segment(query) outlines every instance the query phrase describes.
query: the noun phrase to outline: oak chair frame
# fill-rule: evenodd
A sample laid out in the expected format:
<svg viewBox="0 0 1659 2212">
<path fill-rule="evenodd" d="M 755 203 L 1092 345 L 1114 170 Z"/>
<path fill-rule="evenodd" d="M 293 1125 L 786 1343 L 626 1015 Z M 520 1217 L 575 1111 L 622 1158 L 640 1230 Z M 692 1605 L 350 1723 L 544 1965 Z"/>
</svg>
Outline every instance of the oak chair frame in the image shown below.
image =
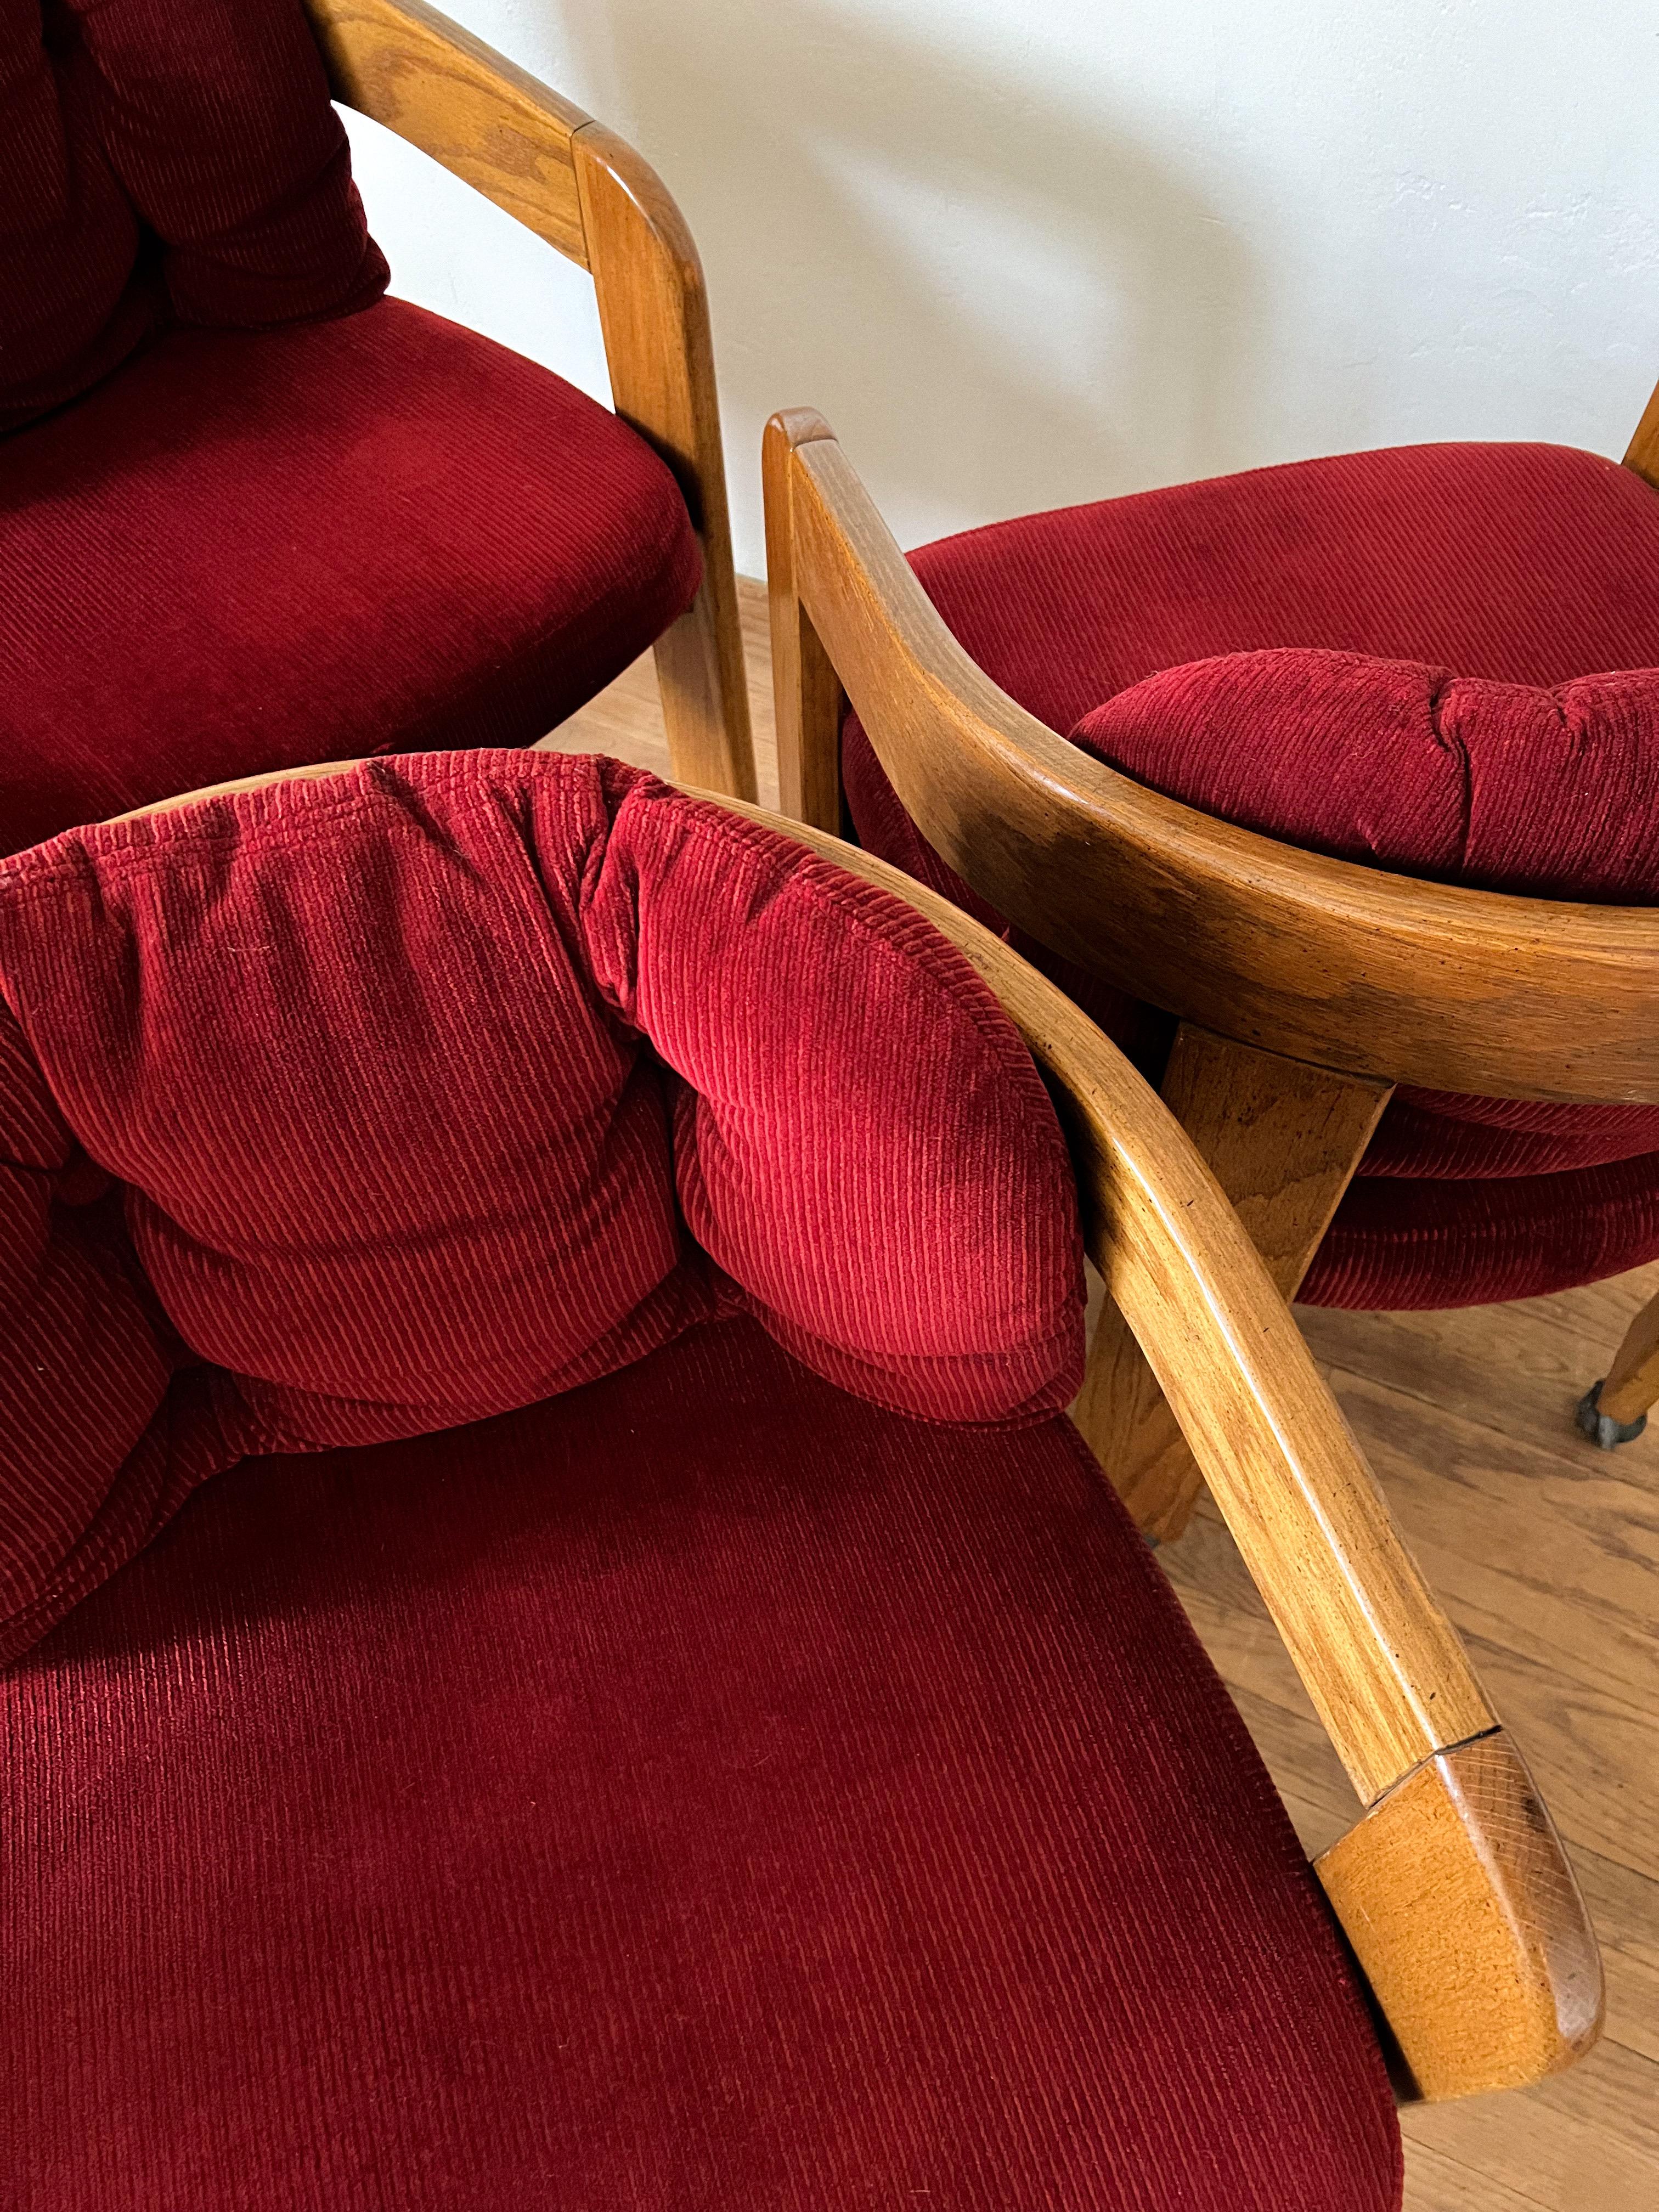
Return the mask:
<svg viewBox="0 0 1659 2212">
<path fill-rule="evenodd" d="M 935 852 L 1031 937 L 1179 1021 L 1161 1091 L 1231 1198 L 1284 1298 L 1293 1298 L 1395 1085 L 1523 1099 L 1659 1102 L 1659 913 L 1504 895 L 1413 879 L 1301 850 L 1196 811 L 1116 773 L 1037 721 L 986 676 L 945 627 L 823 419 L 805 409 L 773 416 L 763 453 L 782 810 L 823 830 L 842 827 L 839 727 L 849 698 L 899 798 Z M 1132 1329 L 1109 1308 L 1092 1347 L 1078 1421 L 1149 1538 L 1168 1541 L 1184 1530 L 1203 1485 L 1199 1465 Z M 1628 1424 L 1659 1397 L 1659 1298 L 1633 1322 L 1600 1395 L 1600 1414 Z M 1659 394 L 1626 461 L 1659 489 Z"/>
<path fill-rule="evenodd" d="M 1386 2024 L 1400 2095 L 1438 2100 L 1534 2081 L 1576 2063 L 1601 2034 L 1604 2001 L 1601 1955 L 1573 1873 L 1521 1754 L 1499 1723 L 1455 1633 L 1402 1540 L 1380 1489 L 1250 1237 L 1192 1141 L 1129 1061 L 1059 989 L 974 919 L 898 871 L 825 831 L 716 793 L 702 793 L 878 884 L 926 916 L 975 965 L 1026 1040 L 1056 1102 L 1077 1176 L 1086 1249 L 1191 1448 L 1364 1809 L 1355 1824 L 1314 1866 Z M 133 812 L 166 812 L 216 793 L 340 773 L 361 763 L 341 762 L 238 779 Z"/>
<path fill-rule="evenodd" d="M 699 254 L 679 210 L 653 170 L 629 144 L 420 0 L 304 0 L 337 101 L 369 116 L 432 157 L 592 276 L 616 412 L 652 445 L 675 473 L 703 552 L 703 577 L 695 602 L 653 648 L 674 773 L 731 796 L 754 798 L 755 773 L 708 307 Z"/>
</svg>

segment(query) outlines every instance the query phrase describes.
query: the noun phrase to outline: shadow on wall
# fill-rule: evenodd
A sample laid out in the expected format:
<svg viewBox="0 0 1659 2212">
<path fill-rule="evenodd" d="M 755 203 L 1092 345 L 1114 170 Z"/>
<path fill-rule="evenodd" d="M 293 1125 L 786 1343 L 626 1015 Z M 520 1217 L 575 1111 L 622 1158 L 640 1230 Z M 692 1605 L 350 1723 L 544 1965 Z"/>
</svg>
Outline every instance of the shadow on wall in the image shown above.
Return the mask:
<svg viewBox="0 0 1659 2212">
<path fill-rule="evenodd" d="M 1091 103 L 1066 107 L 1018 79 L 865 19 L 797 0 L 580 0 L 564 27 L 588 83 L 612 88 L 614 120 L 636 137 L 680 202 L 697 237 L 709 281 L 742 566 L 759 543 L 757 454 L 760 424 L 778 404 L 814 404 L 828 415 L 906 544 L 981 520 L 1243 465 L 1251 455 L 1250 392 L 1265 301 L 1241 238 L 1192 185 Z"/>
</svg>

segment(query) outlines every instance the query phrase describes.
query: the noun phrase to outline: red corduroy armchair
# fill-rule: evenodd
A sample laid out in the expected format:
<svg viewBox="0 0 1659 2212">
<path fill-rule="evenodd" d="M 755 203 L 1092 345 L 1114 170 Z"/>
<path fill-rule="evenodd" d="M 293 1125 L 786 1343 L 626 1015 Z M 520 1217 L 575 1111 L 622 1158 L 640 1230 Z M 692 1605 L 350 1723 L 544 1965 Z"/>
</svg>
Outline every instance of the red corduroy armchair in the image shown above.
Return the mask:
<svg viewBox="0 0 1659 2212">
<path fill-rule="evenodd" d="M 839 825 L 1030 951 L 1158 1083 L 1243 1216 L 1285 1296 L 1352 1307 L 1451 1306 L 1522 1297 L 1597 1279 L 1659 1256 L 1659 410 L 1653 409 L 1623 468 L 1596 454 L 1542 445 L 1442 445 L 1338 456 L 1003 522 L 901 556 L 828 427 L 808 410 L 775 418 L 768 433 L 768 525 L 784 806 L 806 821 Z M 1198 1494 L 1196 1470 L 1133 1343 L 1109 1324 L 1092 1350 L 1084 1424 L 1149 1534 L 1178 1535 Z M 1640 1320 L 1613 1369 L 1601 1408 L 1628 1423 L 1659 1391 L 1659 1308 Z M 1604 1443 L 1626 1435 L 1590 1399 L 1579 1419 Z"/>
<path fill-rule="evenodd" d="M 70 824 L 234 775 L 374 750 L 532 743 L 653 645 L 676 770 L 709 787 L 752 796 L 753 774 L 707 313 L 696 251 L 673 203 L 633 149 L 415 0 L 0 0 L 0 850 L 15 850 Z M 617 414 L 507 349 L 384 293 L 388 270 L 366 228 L 331 89 L 443 161 L 594 276 Z"/>
<path fill-rule="evenodd" d="M 1389 2212 L 1401 2179 L 1383 2051 L 1334 1908 L 1418 2091 L 1444 2097 L 1569 2064 L 1599 2027 L 1599 1960 L 1556 1837 L 1254 1252 L 1189 1143 L 1126 1060 L 1052 987 L 975 925 L 875 860 L 590 758 L 484 750 L 301 772 L 62 836 L 0 864 L 0 2044 L 12 2118 L 7 2179 L 20 2212 L 206 2212 L 304 2203 L 341 2212 L 580 2212 L 596 2204 L 797 2212 L 923 2197 L 941 2212 Z M 1155 1361 L 1366 1808 L 1314 1877 L 1243 1726 L 1150 1553 L 1064 1413 L 1084 1353 L 1079 1187 L 1088 1249 Z"/>
</svg>

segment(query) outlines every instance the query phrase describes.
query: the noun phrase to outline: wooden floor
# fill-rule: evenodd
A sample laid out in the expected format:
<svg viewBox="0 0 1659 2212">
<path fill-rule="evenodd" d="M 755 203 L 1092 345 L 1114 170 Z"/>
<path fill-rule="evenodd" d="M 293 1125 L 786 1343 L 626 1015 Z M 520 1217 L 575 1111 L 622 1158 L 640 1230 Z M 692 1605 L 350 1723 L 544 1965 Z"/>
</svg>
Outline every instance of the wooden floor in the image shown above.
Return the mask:
<svg viewBox="0 0 1659 2212">
<path fill-rule="evenodd" d="M 1584 1444 L 1570 1422 L 1576 1396 L 1601 1372 L 1629 1316 L 1659 1285 L 1659 1267 L 1575 1293 L 1504 1307 L 1437 1315 L 1352 1315 L 1300 1310 L 1299 1317 L 1424 1568 L 1463 1633 L 1491 1694 L 1528 1757 L 1565 1838 L 1603 1945 L 1610 1993 L 1607 2038 L 1580 2069 L 1529 2092 L 1406 2112 L 1410 2212 L 1659 2212 L 1659 1430 L 1611 1455 Z M 1209 1510 L 1162 1559 L 1253 1731 L 1311 1854 L 1347 1826 L 1357 1810 L 1347 1784 L 1220 1520 Z M 603 750 L 662 770 L 667 764 L 648 660 L 545 742 L 562 750 Z M 744 604 L 764 800 L 776 803 L 763 592 L 746 585 Z"/>
</svg>

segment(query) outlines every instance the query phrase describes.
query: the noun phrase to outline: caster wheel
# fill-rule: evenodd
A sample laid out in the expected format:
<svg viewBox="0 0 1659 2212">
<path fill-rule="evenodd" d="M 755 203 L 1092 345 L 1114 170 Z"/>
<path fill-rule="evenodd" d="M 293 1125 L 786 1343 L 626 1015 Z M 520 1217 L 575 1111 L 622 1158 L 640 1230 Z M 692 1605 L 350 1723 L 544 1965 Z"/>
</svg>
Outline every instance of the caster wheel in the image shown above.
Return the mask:
<svg viewBox="0 0 1659 2212">
<path fill-rule="evenodd" d="M 1599 1397 L 1603 1381 L 1598 1381 L 1577 1404 L 1576 1423 L 1583 1435 L 1602 1450 L 1611 1450 L 1640 1436 L 1647 1425 L 1647 1415 L 1639 1415 L 1635 1421 L 1623 1424 L 1599 1412 Z"/>
</svg>

